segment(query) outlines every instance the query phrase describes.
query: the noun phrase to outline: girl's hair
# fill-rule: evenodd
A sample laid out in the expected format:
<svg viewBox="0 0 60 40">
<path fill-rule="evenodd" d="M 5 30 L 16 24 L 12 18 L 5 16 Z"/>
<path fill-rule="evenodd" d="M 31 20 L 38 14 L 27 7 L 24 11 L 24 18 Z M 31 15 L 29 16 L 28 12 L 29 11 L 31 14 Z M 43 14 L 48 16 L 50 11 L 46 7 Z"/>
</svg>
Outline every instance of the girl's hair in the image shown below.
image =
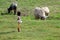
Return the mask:
<svg viewBox="0 0 60 40">
<path fill-rule="evenodd" d="M 17 16 L 21 16 L 21 12 L 19 10 L 17 13 Z"/>
</svg>

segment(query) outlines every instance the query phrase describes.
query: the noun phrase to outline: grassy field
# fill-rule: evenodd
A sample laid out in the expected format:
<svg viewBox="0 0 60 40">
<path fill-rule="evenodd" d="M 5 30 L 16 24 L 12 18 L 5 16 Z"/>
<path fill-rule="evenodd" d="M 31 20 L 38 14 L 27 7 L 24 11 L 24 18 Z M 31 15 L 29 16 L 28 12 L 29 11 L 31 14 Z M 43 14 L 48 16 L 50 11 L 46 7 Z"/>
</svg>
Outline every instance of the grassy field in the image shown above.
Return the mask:
<svg viewBox="0 0 60 40">
<path fill-rule="evenodd" d="M 22 13 L 23 14 L 27 14 L 30 16 L 22 16 L 22 19 L 23 23 L 21 25 L 21 32 L 18 32 L 17 29 L 17 17 L 15 14 L 14 16 L 12 12 L 11 16 L 10 14 L 6 15 L 8 14 L 4 15 L 1 15 L 1 13 L 4 13 L 8 11 L 6 10 L 12 2 L 14 0 L 0 0 L 0 40 L 60 40 L 60 0 L 17 0 L 18 4 L 18 11 L 19 9 Z M 35 20 L 33 15 L 33 11 L 36 6 L 42 7 L 43 6 L 48 6 L 50 10 L 49 18 L 46 19 L 48 20 L 42 20 L 38 19 L 40 20 Z"/>
</svg>

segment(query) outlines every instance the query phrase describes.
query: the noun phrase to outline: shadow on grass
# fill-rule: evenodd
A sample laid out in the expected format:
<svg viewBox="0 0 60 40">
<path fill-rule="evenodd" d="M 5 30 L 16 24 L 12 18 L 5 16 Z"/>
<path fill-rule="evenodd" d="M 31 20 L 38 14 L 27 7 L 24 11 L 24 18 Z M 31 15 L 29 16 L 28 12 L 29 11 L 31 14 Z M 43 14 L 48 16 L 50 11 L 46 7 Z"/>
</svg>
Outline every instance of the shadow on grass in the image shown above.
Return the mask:
<svg viewBox="0 0 60 40">
<path fill-rule="evenodd" d="M 60 17 L 53 17 L 51 16 L 46 19 L 48 20 L 60 20 Z"/>
<path fill-rule="evenodd" d="M 13 33 L 17 31 L 11 31 L 9 32 L 0 32 L 0 35 L 5 34 Z"/>
<path fill-rule="evenodd" d="M 14 13 L 1 13 L 1 15 L 12 15 Z"/>
<path fill-rule="evenodd" d="M 46 20 L 60 20 L 60 17 L 55 17 L 49 16 L 51 17 L 46 18 Z M 37 19 L 33 18 L 30 20 L 40 20 L 42 19 Z"/>
</svg>

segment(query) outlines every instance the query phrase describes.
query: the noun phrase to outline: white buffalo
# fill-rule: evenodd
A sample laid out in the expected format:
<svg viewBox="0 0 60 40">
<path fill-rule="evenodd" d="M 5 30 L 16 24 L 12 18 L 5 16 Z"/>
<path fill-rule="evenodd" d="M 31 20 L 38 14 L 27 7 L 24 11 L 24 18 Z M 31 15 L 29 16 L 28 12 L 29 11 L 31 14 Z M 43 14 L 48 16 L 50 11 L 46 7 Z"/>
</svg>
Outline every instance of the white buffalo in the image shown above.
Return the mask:
<svg viewBox="0 0 60 40">
<path fill-rule="evenodd" d="M 39 18 L 43 20 L 47 18 L 49 13 L 49 11 L 48 7 L 44 7 L 40 8 L 41 7 L 36 7 L 34 11 L 34 15 L 36 19 L 40 19 Z"/>
</svg>

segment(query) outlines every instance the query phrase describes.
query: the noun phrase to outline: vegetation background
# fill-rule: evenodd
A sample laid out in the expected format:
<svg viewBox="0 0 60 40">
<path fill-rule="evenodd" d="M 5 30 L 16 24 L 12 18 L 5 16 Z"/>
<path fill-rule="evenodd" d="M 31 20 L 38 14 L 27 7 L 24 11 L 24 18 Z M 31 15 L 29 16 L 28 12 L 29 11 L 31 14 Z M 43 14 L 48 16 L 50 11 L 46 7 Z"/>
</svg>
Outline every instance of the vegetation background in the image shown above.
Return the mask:
<svg viewBox="0 0 60 40">
<path fill-rule="evenodd" d="M 0 33 L 0 40 L 60 40 L 60 0 L 16 0 L 18 4 L 18 10 L 20 10 L 22 14 L 22 15 L 26 15 L 28 16 L 23 16 L 21 17 L 23 22 L 22 21 L 21 28 L 21 32 L 17 32 L 17 16 L 15 15 L 13 15 L 12 11 L 11 14 L 6 14 L 7 10 L 7 9 L 13 1 L 16 1 L 14 0 L 0 0 Z M 38 7 L 48 6 L 50 10 L 49 18 L 46 19 L 48 20 L 41 20 L 39 19 L 40 20 L 35 20 L 34 17 L 33 13 L 34 14 L 34 12 L 33 12 L 35 7 L 39 6 Z M 1 14 L 5 14 L 3 15 L 1 15 Z"/>
</svg>

